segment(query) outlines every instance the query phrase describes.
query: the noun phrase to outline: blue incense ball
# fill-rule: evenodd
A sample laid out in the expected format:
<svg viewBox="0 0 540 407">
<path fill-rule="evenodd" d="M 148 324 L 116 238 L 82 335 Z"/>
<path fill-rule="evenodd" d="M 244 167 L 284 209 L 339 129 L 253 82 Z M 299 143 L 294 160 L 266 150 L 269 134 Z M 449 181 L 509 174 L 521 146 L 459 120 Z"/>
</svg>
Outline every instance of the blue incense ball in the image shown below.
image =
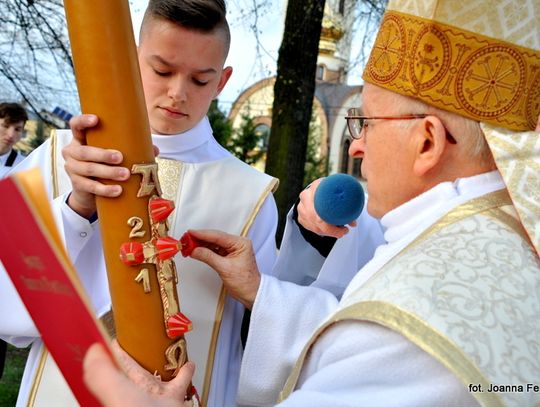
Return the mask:
<svg viewBox="0 0 540 407">
<path fill-rule="evenodd" d="M 350 175 L 344 174 L 334 174 L 325 178 L 319 185 L 316 191 L 314 201 L 315 209 L 318 215 L 326 222 L 333 225 L 345 225 L 356 219 L 360 214 L 363 208 L 365 199 L 363 189 L 357 179 Z"/>
</svg>

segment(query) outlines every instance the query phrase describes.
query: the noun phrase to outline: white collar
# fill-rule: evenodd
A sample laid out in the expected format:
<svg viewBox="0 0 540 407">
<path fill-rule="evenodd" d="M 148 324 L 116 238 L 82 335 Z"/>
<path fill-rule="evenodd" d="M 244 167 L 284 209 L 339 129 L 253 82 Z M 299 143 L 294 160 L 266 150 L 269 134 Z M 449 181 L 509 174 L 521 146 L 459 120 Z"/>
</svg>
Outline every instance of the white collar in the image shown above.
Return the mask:
<svg viewBox="0 0 540 407">
<path fill-rule="evenodd" d="M 167 156 L 186 152 L 197 148 L 213 139 L 213 133 L 208 118 L 205 116 L 195 127 L 182 133 L 171 135 L 152 135 L 153 142 L 160 150 L 160 155 Z"/>
<path fill-rule="evenodd" d="M 453 182 L 444 182 L 418 196 L 389 212 L 381 218 L 381 224 L 386 228 L 385 239 L 388 243 L 394 242 L 419 229 L 424 229 L 424 224 L 431 224 L 441 216 L 453 208 L 469 200 L 506 187 L 499 171 L 493 171 L 470 177 L 458 179 Z"/>
</svg>

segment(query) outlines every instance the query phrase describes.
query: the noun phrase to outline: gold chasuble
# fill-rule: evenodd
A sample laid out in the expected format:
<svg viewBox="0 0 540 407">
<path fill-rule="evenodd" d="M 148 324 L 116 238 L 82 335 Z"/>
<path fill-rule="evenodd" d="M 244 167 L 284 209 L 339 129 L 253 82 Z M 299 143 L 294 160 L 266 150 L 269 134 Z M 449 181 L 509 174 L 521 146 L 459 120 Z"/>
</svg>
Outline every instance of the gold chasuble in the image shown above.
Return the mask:
<svg viewBox="0 0 540 407">
<path fill-rule="evenodd" d="M 343 296 L 339 308 L 315 334 L 305 348 L 281 395 L 284 399 L 295 389 L 303 363 L 313 345 L 324 331 L 340 320 L 374 322 L 398 332 L 446 366 L 484 406 L 540 406 L 540 392 L 535 388 L 540 382 L 540 146 L 540 134 L 534 131 L 540 112 L 540 3 L 536 0 L 389 0 L 380 28 L 363 75 L 364 81 L 392 92 L 421 100 L 427 104 L 478 121 L 507 189 L 472 200 L 452 210 L 389 261 L 356 291 Z"/>
<path fill-rule="evenodd" d="M 363 321 L 374 322 L 398 332 L 439 361 L 457 376 L 466 387 L 480 385 L 484 392 L 472 393 L 482 406 L 537 406 L 540 401 L 540 393 L 527 388 L 527 384 L 540 384 L 540 321 L 535 304 L 540 303 L 540 261 L 517 217 L 506 190 L 502 190 L 477 198 L 454 209 L 442 218 L 384 266 L 356 291 L 343 298 L 337 311 L 317 331 L 304 349 L 280 396 L 285 399 L 295 388 L 303 363 L 311 348 L 324 331 L 339 321 Z"/>
</svg>

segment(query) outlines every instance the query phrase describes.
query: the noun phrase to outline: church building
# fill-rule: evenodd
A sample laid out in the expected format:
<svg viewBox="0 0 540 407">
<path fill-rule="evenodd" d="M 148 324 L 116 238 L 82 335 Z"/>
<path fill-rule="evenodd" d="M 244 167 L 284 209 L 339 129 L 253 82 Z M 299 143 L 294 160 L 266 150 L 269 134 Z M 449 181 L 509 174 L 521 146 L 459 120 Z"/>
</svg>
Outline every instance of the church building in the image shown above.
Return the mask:
<svg viewBox="0 0 540 407">
<path fill-rule="evenodd" d="M 362 86 L 347 86 L 352 37 L 351 30 L 345 29 L 354 25 L 356 0 L 327 0 L 322 26 L 316 75 L 316 86 L 313 107 L 312 131 L 316 131 L 319 142 L 319 155 L 328 157 L 329 173 L 344 172 L 360 177 L 360 159 L 353 159 L 348 156 L 348 149 L 350 144 L 345 117 L 349 108 L 360 106 Z M 229 115 L 233 128 L 239 128 L 242 122 L 242 117 L 247 116 L 252 119 L 261 138 L 260 148 L 265 149 L 270 132 L 272 114 L 273 92 L 275 77 L 269 77 L 256 82 L 240 94 L 232 106 Z"/>
</svg>

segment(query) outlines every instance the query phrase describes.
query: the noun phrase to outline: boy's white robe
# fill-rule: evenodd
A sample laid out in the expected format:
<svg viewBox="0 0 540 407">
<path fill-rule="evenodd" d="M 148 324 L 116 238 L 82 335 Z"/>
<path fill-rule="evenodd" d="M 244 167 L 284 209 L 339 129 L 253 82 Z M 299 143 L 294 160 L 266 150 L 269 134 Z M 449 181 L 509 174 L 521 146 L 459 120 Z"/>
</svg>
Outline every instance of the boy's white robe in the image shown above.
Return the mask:
<svg viewBox="0 0 540 407">
<path fill-rule="evenodd" d="M 6 163 L 10 155 L 13 150 L 11 149 L 6 153 L 0 156 L 0 179 L 7 175 L 11 170 L 23 161 L 27 157 L 22 154 L 18 151 L 14 161 L 10 167 L 6 166 Z"/>
<path fill-rule="evenodd" d="M 111 308 L 105 269 L 102 257 L 95 254 L 102 252 L 98 223 L 91 224 L 74 213 L 65 203 L 66 194 L 55 199 L 53 209 L 71 258 L 89 295 L 97 315 L 101 315 Z M 234 405 L 242 350 L 240 340 L 240 329 L 243 313 L 243 306 L 227 296 L 219 337 L 214 365 L 212 384 L 208 406 Z M 3 269 L 0 273 L 0 337 L 8 342 L 20 347 L 32 344 L 20 389 L 17 406 L 25 406 L 32 384 L 42 345 L 38 333 Z M 160 157 L 172 159 L 192 164 L 222 160 L 231 155 L 214 140 L 207 117 L 195 127 L 187 132 L 173 136 L 152 136 L 153 142 L 160 150 Z M 271 193 L 264 202 L 247 235 L 252 240 L 258 266 L 262 273 L 270 272 L 276 256 L 275 235 L 277 220 L 277 209 Z M 18 171 L 37 166 L 41 168 L 44 174 L 51 174 L 51 153 L 47 142 L 37 149 L 19 166 L 13 170 Z M 49 176 L 45 176 L 47 190 L 52 198 L 53 186 Z M 69 181 L 64 174 L 60 174 L 63 178 L 61 182 Z"/>
</svg>

